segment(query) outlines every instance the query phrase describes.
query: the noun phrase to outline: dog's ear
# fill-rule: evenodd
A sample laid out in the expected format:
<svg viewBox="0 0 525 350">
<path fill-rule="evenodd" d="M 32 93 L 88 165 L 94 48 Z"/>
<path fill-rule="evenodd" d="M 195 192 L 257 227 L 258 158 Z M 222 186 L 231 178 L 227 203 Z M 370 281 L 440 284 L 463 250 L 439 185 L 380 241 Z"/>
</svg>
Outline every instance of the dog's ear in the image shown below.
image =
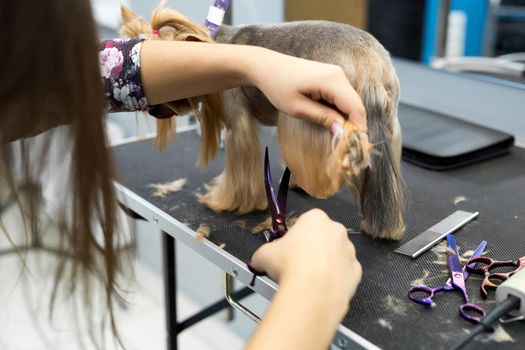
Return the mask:
<svg viewBox="0 0 525 350">
<path fill-rule="evenodd" d="M 124 25 L 134 20 L 137 16 L 131 9 L 126 6 L 122 4 L 121 5 L 120 7 L 121 11 L 121 17 Z"/>
</svg>

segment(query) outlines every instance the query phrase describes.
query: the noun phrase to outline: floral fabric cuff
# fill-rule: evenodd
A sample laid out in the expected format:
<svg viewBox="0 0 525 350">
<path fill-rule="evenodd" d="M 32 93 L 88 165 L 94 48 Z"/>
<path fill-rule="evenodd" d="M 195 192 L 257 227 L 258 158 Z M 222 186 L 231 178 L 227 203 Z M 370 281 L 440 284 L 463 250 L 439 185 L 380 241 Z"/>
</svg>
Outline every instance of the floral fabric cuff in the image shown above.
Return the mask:
<svg viewBox="0 0 525 350">
<path fill-rule="evenodd" d="M 129 39 L 118 39 L 104 40 L 100 42 L 99 58 L 102 82 L 104 87 L 107 104 L 106 109 L 107 113 L 115 112 L 138 111 L 144 111 L 151 107 L 147 101 L 142 84 L 140 68 L 140 52 L 142 43 L 144 39 L 136 38 Z"/>
</svg>

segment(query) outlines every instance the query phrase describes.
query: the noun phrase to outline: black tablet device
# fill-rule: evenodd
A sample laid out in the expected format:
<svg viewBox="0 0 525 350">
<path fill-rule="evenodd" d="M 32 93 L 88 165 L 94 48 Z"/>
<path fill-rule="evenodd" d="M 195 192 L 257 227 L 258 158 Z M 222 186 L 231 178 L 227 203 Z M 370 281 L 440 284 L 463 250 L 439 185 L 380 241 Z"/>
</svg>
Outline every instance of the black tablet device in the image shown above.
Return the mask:
<svg viewBox="0 0 525 350">
<path fill-rule="evenodd" d="M 432 111 L 400 103 L 398 116 L 401 126 L 403 141 L 403 159 L 408 162 L 426 168 L 436 170 L 447 170 L 456 168 L 508 153 L 514 142 L 514 137 L 509 134 L 474 124 Z"/>
</svg>

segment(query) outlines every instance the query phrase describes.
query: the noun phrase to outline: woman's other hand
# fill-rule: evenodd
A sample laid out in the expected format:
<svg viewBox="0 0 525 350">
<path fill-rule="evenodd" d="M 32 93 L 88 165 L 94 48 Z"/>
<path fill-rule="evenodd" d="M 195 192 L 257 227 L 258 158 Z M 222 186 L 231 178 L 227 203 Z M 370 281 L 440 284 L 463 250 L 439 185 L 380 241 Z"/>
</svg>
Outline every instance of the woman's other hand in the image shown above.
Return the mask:
<svg viewBox="0 0 525 350">
<path fill-rule="evenodd" d="M 366 111 L 361 99 L 346 77 L 342 68 L 335 65 L 316 62 L 289 56 L 268 50 L 261 50 L 260 54 L 252 59 L 247 73 L 254 86 L 258 87 L 278 109 L 292 116 L 312 121 L 332 129 L 333 122 L 337 122 L 343 125 L 344 119 L 349 119 L 362 128 L 366 130 Z"/>
</svg>

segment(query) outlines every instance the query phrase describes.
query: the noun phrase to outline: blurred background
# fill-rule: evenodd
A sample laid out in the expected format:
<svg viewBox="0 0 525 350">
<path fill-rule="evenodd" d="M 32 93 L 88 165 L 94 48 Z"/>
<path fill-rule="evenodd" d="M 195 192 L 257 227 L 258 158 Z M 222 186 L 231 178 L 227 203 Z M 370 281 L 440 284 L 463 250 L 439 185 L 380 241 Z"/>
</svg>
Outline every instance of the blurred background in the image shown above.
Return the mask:
<svg viewBox="0 0 525 350">
<path fill-rule="evenodd" d="M 233 0 L 231 21 L 235 25 L 257 23 L 277 23 L 290 20 L 323 19 L 347 23 L 369 31 L 401 62 L 405 60 L 416 63 L 424 68 L 446 70 L 452 74 L 465 75 L 506 85 L 525 87 L 525 0 L 454 0 L 450 1 L 432 0 Z M 129 349 L 162 349 L 166 348 L 161 251 L 161 233 L 148 223 L 135 221 L 138 242 L 137 281 L 130 307 L 118 309 L 124 340 Z M 16 256 L 2 257 L 2 270 L 12 272 L 12 285 L 0 290 L 0 297 L 9 296 L 0 306 L 0 349 L 78 349 L 77 335 L 60 333 L 53 327 L 41 329 L 33 321 L 35 311 L 23 305 L 27 295 L 12 287 L 18 284 L 19 271 Z M 177 244 L 177 273 L 179 293 L 179 317 L 184 317 L 214 301 L 222 298 L 223 281 L 221 272 L 181 244 Z M 184 332 L 180 339 L 180 349 L 240 349 L 255 327 L 253 322 L 240 315 L 227 322 L 230 315 L 222 313 Z M 137 13 L 148 19 L 152 10 L 159 2 L 151 0 L 92 0 L 100 38 L 117 38 L 120 24 L 120 3 L 124 3 Z M 112 143 L 116 144 L 144 137 L 155 132 L 155 121 L 141 113 L 119 113 L 107 116 L 108 134 Z M 198 23 L 204 23 L 211 0 L 177 0 L 166 3 Z M 269 303 L 260 297 L 250 296 L 245 303 L 261 315 Z M 181 129 L 193 123 L 191 117 L 178 118 L 177 124 Z M 9 247 L 9 243 L 0 236 L 0 248 Z M 115 345 L 107 344 L 110 349 Z"/>
<path fill-rule="evenodd" d="M 525 49 L 525 0 L 394 0 L 390 1 L 380 0 L 329 0 L 325 1 L 305 0 L 285 0 L 285 20 L 322 18 L 351 24 L 369 31 L 389 50 L 394 57 L 417 61 L 423 64 L 455 71 L 467 71 L 498 76 L 503 79 L 515 79 L 523 84 L 523 70 L 517 70 L 515 74 L 510 73 L 503 62 L 497 62 L 492 59 L 503 56 L 510 61 L 523 62 Z"/>
</svg>

